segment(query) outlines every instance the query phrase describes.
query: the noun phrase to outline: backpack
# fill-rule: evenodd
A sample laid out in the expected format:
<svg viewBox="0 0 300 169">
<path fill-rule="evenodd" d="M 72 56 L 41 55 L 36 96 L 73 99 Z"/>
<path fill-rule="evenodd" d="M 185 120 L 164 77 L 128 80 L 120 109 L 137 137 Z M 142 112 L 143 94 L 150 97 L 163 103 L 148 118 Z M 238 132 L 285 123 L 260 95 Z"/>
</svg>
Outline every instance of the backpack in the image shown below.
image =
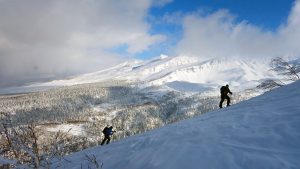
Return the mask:
<svg viewBox="0 0 300 169">
<path fill-rule="evenodd" d="M 224 86 L 223 85 L 220 89 L 220 92 L 223 93 L 226 91 L 226 87 Z"/>
<path fill-rule="evenodd" d="M 105 127 L 102 132 L 104 132 L 102 133 L 106 135 L 108 132 L 109 128 L 107 127 Z"/>
</svg>

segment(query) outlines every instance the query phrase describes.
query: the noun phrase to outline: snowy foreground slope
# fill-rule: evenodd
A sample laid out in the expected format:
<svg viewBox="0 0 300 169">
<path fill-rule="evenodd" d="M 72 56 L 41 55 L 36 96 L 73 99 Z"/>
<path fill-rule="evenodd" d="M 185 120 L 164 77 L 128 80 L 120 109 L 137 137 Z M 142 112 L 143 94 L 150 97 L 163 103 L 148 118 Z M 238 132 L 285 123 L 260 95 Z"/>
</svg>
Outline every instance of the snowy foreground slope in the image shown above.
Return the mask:
<svg viewBox="0 0 300 169">
<path fill-rule="evenodd" d="M 87 156 L 92 157 L 94 154 L 99 164 L 103 163 L 102 169 L 197 169 L 201 168 L 206 169 L 263 169 L 267 168 L 274 169 L 281 169 L 285 168 L 292 169 L 300 168 L 300 80 L 287 86 L 279 88 L 247 101 L 242 102 L 233 106 L 202 115 L 192 119 L 183 121 L 155 130 L 104 146 L 99 146 L 65 157 L 65 159 L 57 163 L 53 168 L 58 165 L 62 168 L 93 168 L 93 164 L 87 160 Z"/>
</svg>

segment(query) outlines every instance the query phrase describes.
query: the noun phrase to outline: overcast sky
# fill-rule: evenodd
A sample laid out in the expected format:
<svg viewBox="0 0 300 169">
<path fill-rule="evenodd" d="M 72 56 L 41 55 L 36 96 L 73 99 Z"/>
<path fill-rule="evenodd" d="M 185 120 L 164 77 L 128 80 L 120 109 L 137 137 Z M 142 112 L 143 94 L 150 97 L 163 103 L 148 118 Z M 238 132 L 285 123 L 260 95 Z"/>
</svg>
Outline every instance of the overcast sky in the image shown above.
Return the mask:
<svg viewBox="0 0 300 169">
<path fill-rule="evenodd" d="M 190 1 L 181 6 L 184 1 L 176 0 L 56 0 L 47 1 L 33 0 L 0 0 L 0 87 L 4 87 L 23 84 L 27 82 L 64 77 L 70 75 L 100 70 L 131 59 L 148 59 L 161 54 L 198 56 L 204 58 L 237 56 L 254 58 L 287 55 L 299 56 L 300 52 L 300 1 L 283 0 L 277 0 L 282 3 L 273 8 L 271 3 L 261 16 L 268 20 L 264 23 L 254 10 L 249 16 L 235 9 L 242 9 L 242 4 L 223 6 L 219 4 L 218 8 L 213 8 L 218 4 L 199 4 L 194 1 Z M 261 6 L 259 1 L 251 1 Z"/>
</svg>

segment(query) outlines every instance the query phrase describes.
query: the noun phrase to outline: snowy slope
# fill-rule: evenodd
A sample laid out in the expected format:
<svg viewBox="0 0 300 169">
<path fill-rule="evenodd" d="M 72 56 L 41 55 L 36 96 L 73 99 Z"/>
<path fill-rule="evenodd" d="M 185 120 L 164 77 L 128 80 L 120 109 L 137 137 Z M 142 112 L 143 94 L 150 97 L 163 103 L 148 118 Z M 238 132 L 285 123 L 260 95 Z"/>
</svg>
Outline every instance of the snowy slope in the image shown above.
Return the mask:
<svg viewBox="0 0 300 169">
<path fill-rule="evenodd" d="M 198 58 L 183 56 L 174 57 L 162 56 L 153 60 L 142 62 L 140 61 L 128 62 L 109 69 L 93 73 L 87 74 L 68 80 L 54 81 L 46 84 L 47 86 L 54 85 L 69 85 L 95 82 L 113 78 L 121 80 L 138 81 L 147 82 L 148 85 L 162 85 L 169 82 L 182 81 L 193 83 L 208 84 L 221 84 L 230 82 L 237 86 L 253 81 L 276 76 L 270 70 L 268 63 L 259 62 L 251 60 L 231 59 L 214 59 L 203 61 Z"/>
<path fill-rule="evenodd" d="M 79 84 L 99 82 L 112 79 L 117 80 L 125 80 L 129 82 L 133 82 L 138 84 L 142 87 L 147 87 L 152 85 L 161 86 L 173 90 L 185 92 L 192 92 L 217 91 L 221 85 L 229 84 L 234 91 L 241 91 L 249 88 L 253 88 L 260 84 L 261 81 L 265 79 L 275 79 L 279 77 L 275 73 L 270 71 L 269 62 L 267 61 L 263 62 L 254 60 L 232 59 L 217 59 L 203 60 L 196 58 L 184 56 L 170 57 L 163 55 L 159 57 L 148 61 L 137 61 L 127 62 L 108 69 L 92 73 L 81 75 L 70 79 L 62 80 L 57 80 L 45 83 L 39 83 L 24 87 L 23 88 L 25 91 L 46 88 L 58 86 L 65 86 Z M 17 89 L 22 92 L 22 87 Z"/>
<path fill-rule="evenodd" d="M 202 168 L 209 169 L 222 169 L 226 168 L 235 169 L 260 169 L 264 168 L 281 169 L 285 168 L 292 169 L 296 169 L 300 167 L 300 85 L 300 80 L 287 86 L 279 88 L 247 101 L 242 102 L 233 106 L 202 115 L 192 119 L 183 121 L 155 130 L 120 141 L 114 142 L 108 145 L 95 147 L 66 157 L 66 159 L 56 164 L 61 166 L 61 168 L 84 168 L 93 167 L 92 163 L 88 162 L 87 157 L 95 155 L 99 163 L 103 162 L 103 169 L 196 169 Z"/>
</svg>

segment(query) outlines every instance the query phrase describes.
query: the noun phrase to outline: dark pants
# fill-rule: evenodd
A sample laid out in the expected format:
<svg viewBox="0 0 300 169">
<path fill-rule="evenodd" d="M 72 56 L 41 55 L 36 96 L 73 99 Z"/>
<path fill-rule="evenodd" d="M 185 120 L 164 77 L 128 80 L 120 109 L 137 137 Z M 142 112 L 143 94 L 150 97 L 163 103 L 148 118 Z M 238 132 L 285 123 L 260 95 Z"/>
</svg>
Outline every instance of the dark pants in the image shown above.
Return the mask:
<svg viewBox="0 0 300 169">
<path fill-rule="evenodd" d="M 105 144 L 106 141 L 106 144 L 110 144 L 109 143 L 111 139 L 109 135 L 105 135 L 105 137 L 102 142 L 101 145 Z"/>
<path fill-rule="evenodd" d="M 221 100 L 219 106 L 221 109 L 222 107 L 222 105 L 225 99 L 227 100 L 227 106 L 230 106 L 230 97 L 227 95 L 221 95 Z"/>
</svg>

